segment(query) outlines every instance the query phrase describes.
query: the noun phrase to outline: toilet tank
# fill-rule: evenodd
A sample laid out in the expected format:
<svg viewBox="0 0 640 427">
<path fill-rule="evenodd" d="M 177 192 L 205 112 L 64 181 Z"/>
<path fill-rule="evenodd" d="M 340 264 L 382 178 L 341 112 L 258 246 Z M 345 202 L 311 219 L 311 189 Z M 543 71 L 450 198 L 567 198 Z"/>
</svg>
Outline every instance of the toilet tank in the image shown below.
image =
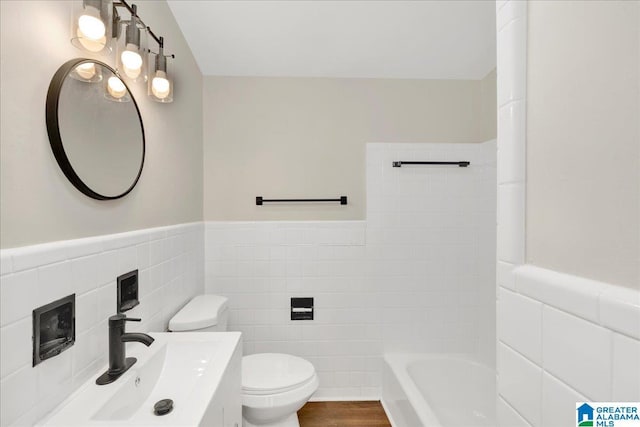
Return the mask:
<svg viewBox="0 0 640 427">
<path fill-rule="evenodd" d="M 227 330 L 228 316 L 228 298 L 216 295 L 200 295 L 195 297 L 173 316 L 169 323 L 169 330 L 173 332 L 184 332 L 188 331 L 193 332 L 222 332 Z"/>
</svg>

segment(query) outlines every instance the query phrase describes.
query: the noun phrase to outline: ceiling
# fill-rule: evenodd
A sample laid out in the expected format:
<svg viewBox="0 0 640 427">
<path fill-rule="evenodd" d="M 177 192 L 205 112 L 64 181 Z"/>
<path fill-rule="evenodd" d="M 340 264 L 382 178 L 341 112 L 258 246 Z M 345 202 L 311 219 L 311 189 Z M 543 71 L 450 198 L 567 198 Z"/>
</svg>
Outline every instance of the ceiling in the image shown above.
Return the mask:
<svg viewBox="0 0 640 427">
<path fill-rule="evenodd" d="M 464 79 L 481 79 L 496 66 L 495 0 L 387 1 L 214 1 L 168 0 L 169 5 L 204 75 L 245 76 L 277 76 L 369 78 Z"/>
</svg>

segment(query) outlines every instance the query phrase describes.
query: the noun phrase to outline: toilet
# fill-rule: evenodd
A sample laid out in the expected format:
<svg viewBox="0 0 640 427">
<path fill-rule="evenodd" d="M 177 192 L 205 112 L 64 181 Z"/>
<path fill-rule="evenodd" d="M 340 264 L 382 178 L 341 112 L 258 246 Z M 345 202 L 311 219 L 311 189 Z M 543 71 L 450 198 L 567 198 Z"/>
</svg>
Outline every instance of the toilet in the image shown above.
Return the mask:
<svg viewBox="0 0 640 427">
<path fill-rule="evenodd" d="M 299 427 L 297 412 L 318 388 L 319 382 L 314 366 L 307 360 L 292 355 L 277 353 L 262 353 L 244 356 L 242 360 L 242 410 L 244 427 Z M 228 314 L 228 301 L 226 297 L 214 295 L 201 295 L 195 297 L 178 312 L 169 322 L 169 330 L 173 332 L 222 332 L 227 330 Z"/>
</svg>

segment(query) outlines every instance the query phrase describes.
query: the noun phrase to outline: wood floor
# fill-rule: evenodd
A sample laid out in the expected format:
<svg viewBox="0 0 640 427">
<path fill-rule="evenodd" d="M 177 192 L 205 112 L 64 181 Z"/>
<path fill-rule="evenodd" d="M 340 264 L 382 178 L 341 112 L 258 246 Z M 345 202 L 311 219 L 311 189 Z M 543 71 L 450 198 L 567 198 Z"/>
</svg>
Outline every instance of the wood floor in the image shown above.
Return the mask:
<svg viewBox="0 0 640 427">
<path fill-rule="evenodd" d="M 348 402 L 308 402 L 298 413 L 300 427 L 392 427 L 379 401 L 350 401 Z"/>
</svg>

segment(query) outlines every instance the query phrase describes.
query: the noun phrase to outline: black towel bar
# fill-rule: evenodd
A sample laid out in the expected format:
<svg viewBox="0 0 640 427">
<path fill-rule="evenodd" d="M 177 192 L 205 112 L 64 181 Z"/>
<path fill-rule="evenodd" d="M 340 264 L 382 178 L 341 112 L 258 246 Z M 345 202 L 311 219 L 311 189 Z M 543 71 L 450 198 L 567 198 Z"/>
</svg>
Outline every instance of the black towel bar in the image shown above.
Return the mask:
<svg viewBox="0 0 640 427">
<path fill-rule="evenodd" d="M 347 196 L 342 196 L 337 199 L 265 199 L 260 196 L 256 196 L 256 205 L 263 205 L 263 203 L 280 202 L 286 202 L 284 203 L 293 202 L 338 202 L 342 205 L 347 205 Z"/>
<path fill-rule="evenodd" d="M 470 165 L 470 161 L 393 161 L 392 166 L 395 167 L 401 167 L 404 165 L 456 165 L 460 167 L 466 167 Z"/>
</svg>

